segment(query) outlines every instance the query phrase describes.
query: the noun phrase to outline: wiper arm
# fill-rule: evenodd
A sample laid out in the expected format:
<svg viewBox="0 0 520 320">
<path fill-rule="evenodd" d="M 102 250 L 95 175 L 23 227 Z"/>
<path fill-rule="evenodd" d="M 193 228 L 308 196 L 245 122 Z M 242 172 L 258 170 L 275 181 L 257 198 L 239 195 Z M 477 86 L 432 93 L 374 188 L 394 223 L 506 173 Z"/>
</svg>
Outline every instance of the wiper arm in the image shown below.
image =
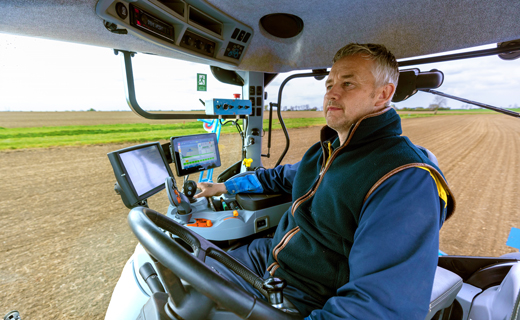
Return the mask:
<svg viewBox="0 0 520 320">
<path fill-rule="evenodd" d="M 466 99 L 450 95 L 445 93 L 430 89 L 419 89 L 420 91 L 427 92 L 437 95 L 456 100 L 466 103 L 475 105 L 484 108 L 492 110 L 508 115 L 515 117 L 519 117 L 520 119 L 520 113 L 498 107 L 493 106 Z"/>
</svg>

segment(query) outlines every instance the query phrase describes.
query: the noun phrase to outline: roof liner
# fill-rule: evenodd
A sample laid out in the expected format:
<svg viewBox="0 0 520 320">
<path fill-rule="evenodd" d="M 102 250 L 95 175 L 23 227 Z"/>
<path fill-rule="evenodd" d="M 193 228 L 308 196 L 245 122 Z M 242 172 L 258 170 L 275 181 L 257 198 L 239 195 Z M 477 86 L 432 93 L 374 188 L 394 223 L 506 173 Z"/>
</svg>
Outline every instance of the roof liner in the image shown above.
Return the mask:
<svg viewBox="0 0 520 320">
<path fill-rule="evenodd" d="M 0 32 L 5 33 L 58 40 L 155 54 L 167 57 L 201 63 L 216 65 L 224 68 L 268 72 L 284 72 L 295 70 L 323 68 L 330 67 L 332 58 L 338 49 L 350 42 L 385 44 L 399 59 L 512 40 L 520 39 L 520 1 L 509 2 L 494 0 L 475 1 L 467 0 L 434 1 L 408 0 L 353 0 L 348 1 L 328 0 L 265 0 L 260 2 L 229 0 L 208 0 L 209 4 L 252 28 L 254 32 L 251 43 L 239 67 L 217 63 L 164 48 L 140 39 L 132 35 L 119 35 L 108 32 L 95 12 L 96 0 L 76 0 L 72 2 L 61 0 L 36 1 L 32 0 L 11 0 L 0 2 L 1 17 L 0 22 Z M 302 34 L 290 39 L 274 38 L 259 27 L 259 19 L 271 13 L 289 13 L 300 17 L 305 24 Z"/>
</svg>

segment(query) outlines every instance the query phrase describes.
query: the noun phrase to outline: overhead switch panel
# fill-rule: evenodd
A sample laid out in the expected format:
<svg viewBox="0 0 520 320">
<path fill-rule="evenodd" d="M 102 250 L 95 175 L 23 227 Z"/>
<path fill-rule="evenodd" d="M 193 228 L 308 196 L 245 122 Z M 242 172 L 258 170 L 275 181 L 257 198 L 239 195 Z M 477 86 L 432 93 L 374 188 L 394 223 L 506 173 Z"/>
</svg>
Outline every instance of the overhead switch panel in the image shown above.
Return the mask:
<svg viewBox="0 0 520 320">
<path fill-rule="evenodd" d="M 106 22 L 111 23 L 122 29 L 126 29 L 128 33 L 160 46 L 204 59 L 237 66 L 241 61 L 254 34 L 251 28 L 228 16 L 201 0 L 99 0 L 96 6 L 96 13 Z"/>
</svg>

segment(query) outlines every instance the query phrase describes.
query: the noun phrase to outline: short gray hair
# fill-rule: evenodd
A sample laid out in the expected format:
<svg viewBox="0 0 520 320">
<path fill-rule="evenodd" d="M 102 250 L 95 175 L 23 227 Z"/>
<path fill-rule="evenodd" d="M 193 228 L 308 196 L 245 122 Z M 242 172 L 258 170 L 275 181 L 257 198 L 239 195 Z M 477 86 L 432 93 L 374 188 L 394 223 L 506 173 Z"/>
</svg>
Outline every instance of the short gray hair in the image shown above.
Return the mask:
<svg viewBox="0 0 520 320">
<path fill-rule="evenodd" d="M 375 67 L 372 71 L 375 78 L 375 82 L 376 88 L 392 82 L 397 89 L 399 73 L 398 64 L 394 56 L 385 46 L 377 44 L 365 44 L 351 43 L 338 50 L 333 59 L 333 63 L 345 57 L 360 54 L 371 60 L 375 61 Z"/>
</svg>

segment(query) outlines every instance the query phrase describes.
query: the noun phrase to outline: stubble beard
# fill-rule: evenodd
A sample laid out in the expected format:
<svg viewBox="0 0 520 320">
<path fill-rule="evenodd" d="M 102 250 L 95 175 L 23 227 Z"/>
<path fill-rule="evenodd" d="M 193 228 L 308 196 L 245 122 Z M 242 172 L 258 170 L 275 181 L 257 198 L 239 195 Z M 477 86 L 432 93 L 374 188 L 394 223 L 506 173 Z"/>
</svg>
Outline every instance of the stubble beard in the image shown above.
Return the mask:
<svg viewBox="0 0 520 320">
<path fill-rule="evenodd" d="M 324 106 L 325 113 L 325 117 L 327 125 L 328 126 L 333 129 L 339 134 L 341 132 L 349 130 L 353 122 L 346 119 L 345 110 L 344 106 L 338 102 L 332 101 L 328 100 L 330 101 Z M 343 117 L 341 117 L 345 119 L 338 118 L 328 114 L 328 107 L 330 106 L 335 106 L 341 108 Z"/>
</svg>

